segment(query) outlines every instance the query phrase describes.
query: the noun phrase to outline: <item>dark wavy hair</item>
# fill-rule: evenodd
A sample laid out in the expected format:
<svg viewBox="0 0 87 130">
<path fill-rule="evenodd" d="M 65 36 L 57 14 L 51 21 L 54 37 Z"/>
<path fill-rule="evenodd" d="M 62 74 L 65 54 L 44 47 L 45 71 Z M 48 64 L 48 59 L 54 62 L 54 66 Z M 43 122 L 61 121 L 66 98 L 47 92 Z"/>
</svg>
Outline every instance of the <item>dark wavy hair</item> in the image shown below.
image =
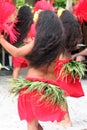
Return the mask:
<svg viewBox="0 0 87 130">
<path fill-rule="evenodd" d="M 22 40 L 26 37 L 28 33 L 32 23 L 33 23 L 33 15 L 29 6 L 25 5 L 21 7 L 20 8 L 18 12 L 17 18 L 16 18 L 18 22 L 16 22 L 14 26 L 15 30 L 19 33 L 19 37 L 18 35 L 17 40 L 15 43 L 19 43 L 24 41 Z"/>
<path fill-rule="evenodd" d="M 54 59 L 58 56 L 58 58 L 60 54 L 63 53 L 64 47 L 63 48 L 64 36 L 64 30 L 61 22 L 58 18 L 57 16 L 53 11 L 45 10 L 40 13 L 38 21 L 37 20 L 36 33 L 35 44 L 33 48 L 31 53 L 26 56 L 26 57 L 29 61 L 31 66 L 36 68 L 44 66 L 49 66 Z"/>
<path fill-rule="evenodd" d="M 65 47 L 69 52 L 71 52 L 75 49 L 77 44 L 79 44 L 82 40 L 82 34 L 81 27 L 79 23 L 72 13 L 68 10 L 64 10 L 66 11 L 63 11 L 62 15 L 60 17 L 61 20 L 65 29 L 66 38 Z"/>
</svg>

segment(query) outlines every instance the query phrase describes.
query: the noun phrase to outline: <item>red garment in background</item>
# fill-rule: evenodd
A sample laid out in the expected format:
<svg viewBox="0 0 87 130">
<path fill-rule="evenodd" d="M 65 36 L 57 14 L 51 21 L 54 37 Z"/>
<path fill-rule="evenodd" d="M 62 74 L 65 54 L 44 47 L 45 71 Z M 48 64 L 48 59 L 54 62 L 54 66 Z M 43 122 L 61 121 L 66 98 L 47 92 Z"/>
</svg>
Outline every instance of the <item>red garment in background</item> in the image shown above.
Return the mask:
<svg viewBox="0 0 87 130">
<path fill-rule="evenodd" d="M 81 23 L 82 24 L 85 20 L 87 23 L 87 0 L 79 0 L 78 2 L 74 7 L 74 13 L 73 11 L 74 14 Z"/>
<path fill-rule="evenodd" d="M 34 7 L 34 12 L 32 13 L 34 13 L 39 10 L 53 10 L 53 7 L 49 2 L 45 1 L 44 1 L 40 0 L 42 1 L 37 1 Z"/>
<path fill-rule="evenodd" d="M 68 96 L 75 97 L 79 97 L 84 96 L 84 94 L 81 83 L 79 78 L 75 79 L 75 81 L 72 80 L 72 76 L 70 74 L 67 76 L 67 80 L 65 77 L 63 80 L 64 71 L 58 79 L 57 77 L 57 82 L 60 88 L 64 90 L 65 90 L 65 91 L 67 95 Z M 60 71 L 64 64 L 70 61 L 70 59 L 65 59 L 67 60 L 61 60 L 57 61 L 55 69 L 55 73 L 57 76 L 58 77 L 60 73 Z"/>
<path fill-rule="evenodd" d="M 34 22 L 31 26 L 30 30 L 28 34 L 28 35 L 31 39 L 35 38 L 36 34 L 36 23 Z"/>
<path fill-rule="evenodd" d="M 12 56 L 13 67 L 16 68 L 17 67 L 24 68 L 28 66 L 29 64 L 29 62 L 24 58 L 20 57 L 16 57 Z"/>
</svg>

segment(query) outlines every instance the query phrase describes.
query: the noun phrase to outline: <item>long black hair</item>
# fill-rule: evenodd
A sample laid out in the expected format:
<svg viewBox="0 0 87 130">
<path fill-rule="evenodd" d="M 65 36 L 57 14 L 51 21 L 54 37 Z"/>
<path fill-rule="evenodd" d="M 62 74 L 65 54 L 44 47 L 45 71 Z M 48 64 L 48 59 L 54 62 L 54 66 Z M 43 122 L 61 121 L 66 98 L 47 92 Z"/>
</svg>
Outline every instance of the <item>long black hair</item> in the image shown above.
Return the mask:
<svg viewBox="0 0 87 130">
<path fill-rule="evenodd" d="M 31 66 L 34 67 L 39 68 L 37 67 L 47 66 L 45 65 L 49 66 L 54 59 L 55 61 L 55 58 L 61 54 L 64 50 L 63 44 L 64 38 L 64 30 L 61 22 L 58 18 L 57 16 L 53 11 L 45 10 L 46 11 L 42 11 L 39 15 L 38 22 L 37 20 L 36 33 L 35 44 L 33 48 L 31 53 L 26 56 L 26 57 L 29 61 Z"/>
<path fill-rule="evenodd" d="M 68 10 L 64 10 L 61 16 L 60 17 L 61 20 L 65 29 L 66 38 L 66 42 L 64 44 L 66 45 L 64 45 L 67 51 L 72 52 L 74 50 L 75 50 L 77 44 L 79 44 L 82 40 L 82 34 L 81 27 L 79 23 L 73 14 Z"/>
<path fill-rule="evenodd" d="M 33 23 L 33 15 L 29 6 L 25 5 L 19 8 L 21 9 L 18 10 L 18 14 L 16 20 L 17 18 L 17 21 L 13 27 L 14 27 L 14 28 L 19 34 L 17 38 L 17 41 L 14 43 L 18 43 L 23 42 L 24 38 L 26 37 L 28 33 L 32 23 Z"/>
</svg>

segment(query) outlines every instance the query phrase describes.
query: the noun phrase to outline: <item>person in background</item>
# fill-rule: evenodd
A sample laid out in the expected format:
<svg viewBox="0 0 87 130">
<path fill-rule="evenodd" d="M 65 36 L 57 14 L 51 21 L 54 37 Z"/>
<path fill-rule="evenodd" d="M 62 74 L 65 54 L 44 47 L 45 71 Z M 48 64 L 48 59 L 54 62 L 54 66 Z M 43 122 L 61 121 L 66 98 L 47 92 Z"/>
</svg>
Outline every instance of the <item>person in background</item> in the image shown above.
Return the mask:
<svg viewBox="0 0 87 130">
<path fill-rule="evenodd" d="M 72 59 L 76 59 L 77 61 L 86 61 L 84 60 L 86 59 L 82 60 L 84 59 L 81 60 L 81 57 L 80 60 L 78 60 L 79 59 L 76 57 L 80 56 L 87 56 L 87 48 L 85 48 L 85 49 L 79 52 L 74 54 L 73 56 L 72 54 Z"/>
<path fill-rule="evenodd" d="M 60 18 L 65 29 L 65 32 L 66 36 L 64 44 L 65 48 L 65 50 L 63 54 L 64 55 L 61 55 L 60 59 L 56 62 L 55 73 L 55 74 L 57 78 L 57 82 L 61 89 L 65 90 L 67 96 L 75 97 L 77 98 L 83 96 L 84 96 L 84 94 L 80 80 L 80 76 L 78 72 L 80 72 L 80 64 L 74 61 L 72 61 L 72 52 L 81 41 L 82 39 L 82 34 L 80 25 L 77 20 L 69 10 L 62 9 L 58 11 L 58 15 Z M 67 112 L 63 120 L 59 123 L 57 124 L 64 126 L 72 126 L 72 124 L 69 114 L 68 109 L 67 107 Z"/>
<path fill-rule="evenodd" d="M 20 47 L 24 45 L 25 44 L 29 43 L 31 41 L 29 37 L 27 37 L 29 31 L 32 23 L 33 23 L 33 15 L 29 6 L 23 5 L 25 6 L 20 7 L 20 9 L 18 11 L 17 18 L 16 16 L 16 21 L 13 26 L 13 29 L 16 30 L 16 31 L 18 34 L 16 42 L 11 43 L 15 46 Z M 13 68 L 13 72 L 12 77 L 14 78 L 18 78 L 20 70 L 22 69 L 20 68 L 24 68 L 29 66 L 29 62 L 24 58 L 22 57 L 18 57 L 12 56 Z"/>
<path fill-rule="evenodd" d="M 44 10 L 54 10 L 53 7 L 48 1 L 44 0 L 39 0 L 41 1 L 37 1 L 34 6 L 33 11 L 33 24 L 31 26 L 30 30 L 28 34 L 29 38 L 34 39 L 36 35 L 36 25 L 38 18 L 39 13 Z"/>
<path fill-rule="evenodd" d="M 61 56 L 64 51 L 65 50 L 63 45 L 65 36 L 64 33 L 64 29 L 61 22 L 55 13 L 55 12 L 49 10 L 45 10 L 40 12 L 36 26 L 36 33 L 35 40 L 29 45 L 31 45 L 31 49 L 29 51 L 26 55 L 26 59 L 30 62 L 30 66 L 27 74 L 27 78 L 24 80 L 18 79 L 14 79 L 14 81 L 18 81 L 19 86 L 16 84 L 16 90 L 13 86 L 12 90 L 15 94 L 17 92 L 19 93 L 18 100 L 18 109 L 19 115 L 21 120 L 26 120 L 27 122 L 28 130 L 43 130 L 42 126 L 39 124 L 39 120 L 44 121 L 53 121 L 57 120 L 58 122 L 61 121 L 66 113 L 67 109 L 67 105 L 66 101 L 65 94 L 59 87 L 57 84 L 55 75 L 54 74 L 54 70 L 56 63 L 56 62 Z M 0 37 L 0 42 L 3 47 L 12 54 L 13 54 L 13 50 L 15 50 L 14 54 L 20 50 L 20 48 L 17 48 L 10 44 L 1 36 Z M 26 46 L 26 45 L 21 48 L 22 49 Z"/>
<path fill-rule="evenodd" d="M 75 53 L 72 57 L 73 59 L 74 57 L 76 61 L 83 61 L 83 62 L 87 60 L 86 49 L 87 51 L 86 47 L 87 49 L 87 12 L 86 14 L 87 10 L 87 0 L 79 0 L 78 2 L 74 7 L 74 12 L 73 13 L 79 22 L 81 26 L 83 37 L 83 42 L 82 40 L 83 47 L 80 47 L 81 49 Z"/>
</svg>

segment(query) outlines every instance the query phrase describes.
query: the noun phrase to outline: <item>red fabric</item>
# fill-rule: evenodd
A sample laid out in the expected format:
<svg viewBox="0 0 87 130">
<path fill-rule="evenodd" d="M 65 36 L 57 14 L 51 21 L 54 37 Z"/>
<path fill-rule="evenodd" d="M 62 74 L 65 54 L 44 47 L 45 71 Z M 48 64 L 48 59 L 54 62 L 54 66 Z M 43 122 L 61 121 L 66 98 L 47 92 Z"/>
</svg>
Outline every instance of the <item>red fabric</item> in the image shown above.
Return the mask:
<svg viewBox="0 0 87 130">
<path fill-rule="evenodd" d="M 36 2 L 36 3 L 34 7 L 34 13 L 39 10 L 53 10 L 53 8 L 51 4 L 46 1 L 41 1 L 43 0 Z"/>
<path fill-rule="evenodd" d="M 54 0 L 50 0 L 50 4 L 53 5 L 54 4 Z"/>
<path fill-rule="evenodd" d="M 26 80 L 35 81 L 39 81 L 44 82 L 58 86 L 58 83 L 54 81 L 49 79 L 39 78 L 33 78 L 30 77 L 26 78 Z"/>
<path fill-rule="evenodd" d="M 28 34 L 31 39 L 35 38 L 36 34 L 36 23 L 33 23 L 31 26 L 30 30 Z"/>
<path fill-rule="evenodd" d="M 12 1 L 10 0 L 0 0 L 0 11 L 1 9 L 0 14 L 0 33 L 4 32 L 3 31 L 9 35 L 11 40 L 14 41 L 16 40 L 16 37 L 13 31 L 13 29 L 12 31 L 9 25 L 8 26 L 8 21 L 10 20 L 8 20 L 11 15 L 15 12 L 16 8 Z"/>
<path fill-rule="evenodd" d="M 29 64 L 29 62 L 24 58 L 20 57 L 16 57 L 12 56 L 13 67 L 16 68 L 17 67 L 24 68 L 28 66 Z"/>
<path fill-rule="evenodd" d="M 79 3 L 75 5 L 74 8 L 74 13 L 82 24 L 83 20 L 87 22 L 87 0 L 80 0 L 77 2 Z"/>
<path fill-rule="evenodd" d="M 0 1 L 4 2 L 2 1 L 7 2 L 13 3 L 13 0 L 0 0 Z"/>
<path fill-rule="evenodd" d="M 75 81 L 73 81 L 71 75 L 68 75 L 66 79 L 65 77 L 63 80 L 64 71 L 62 74 L 59 78 L 58 78 L 60 71 L 64 64 L 70 61 L 70 59 L 65 59 L 67 60 L 61 60 L 57 61 L 57 63 L 55 69 L 55 73 L 57 77 L 57 82 L 61 89 L 65 90 L 67 95 L 68 96 L 75 97 L 79 97 L 84 96 L 84 94 L 81 83 L 79 78 L 75 79 Z"/>
<path fill-rule="evenodd" d="M 22 89 L 18 99 L 18 109 L 19 115 L 21 120 L 26 120 L 28 122 L 33 121 L 31 120 L 37 119 L 43 121 L 52 121 L 56 120 L 61 121 L 63 118 L 66 112 L 65 111 L 61 109 L 59 105 L 56 106 L 49 103 L 46 103 L 45 99 L 41 101 L 39 101 L 40 98 L 43 93 L 39 93 L 36 91 L 25 93 L 24 93 L 26 89 Z M 44 81 L 42 80 L 46 81 L 43 79 L 31 78 L 27 78 L 27 80 Z M 46 80 L 47 83 L 50 80 Z M 52 82 L 53 84 L 53 81 Z"/>
</svg>

